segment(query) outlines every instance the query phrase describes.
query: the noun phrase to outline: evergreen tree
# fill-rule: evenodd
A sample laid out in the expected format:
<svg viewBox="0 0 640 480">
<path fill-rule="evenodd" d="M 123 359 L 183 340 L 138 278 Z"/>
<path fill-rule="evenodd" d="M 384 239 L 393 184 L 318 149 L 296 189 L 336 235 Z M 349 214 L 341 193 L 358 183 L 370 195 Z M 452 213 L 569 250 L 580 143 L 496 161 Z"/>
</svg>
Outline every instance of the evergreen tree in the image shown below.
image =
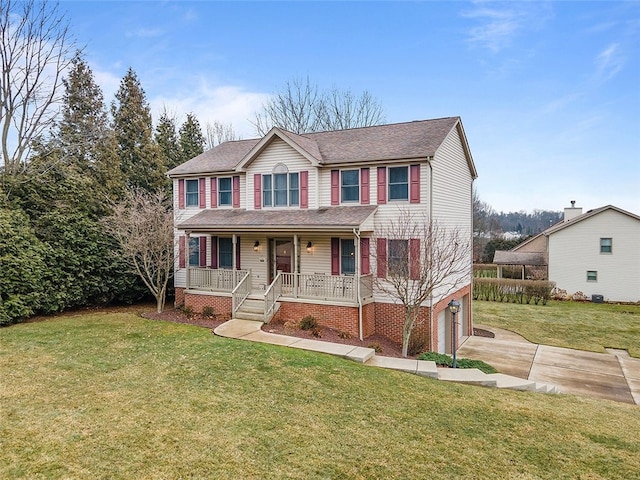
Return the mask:
<svg viewBox="0 0 640 480">
<path fill-rule="evenodd" d="M 158 146 L 165 167 L 169 170 L 182 163 L 182 157 L 180 145 L 176 130 L 176 125 L 175 118 L 170 116 L 165 109 L 159 119 L 155 132 L 155 140 Z"/>
<path fill-rule="evenodd" d="M 82 174 L 88 174 L 95 181 L 93 197 L 100 205 L 104 205 L 107 198 L 119 198 L 122 194 L 123 180 L 116 149 L 116 141 L 114 133 L 109 124 L 101 90 L 95 82 L 91 69 L 78 51 L 73 59 L 68 77 L 64 80 L 65 92 L 63 99 L 62 116 L 57 136 L 61 151 L 59 155 Z"/>
<path fill-rule="evenodd" d="M 128 187 L 139 187 L 151 192 L 156 191 L 166 185 L 165 170 L 159 150 L 153 139 L 152 120 L 148 103 L 143 89 L 134 71 L 130 68 L 122 80 L 114 102 L 110 105 L 121 168 Z"/>
<path fill-rule="evenodd" d="M 205 137 L 202 132 L 199 122 L 194 114 L 189 113 L 186 120 L 180 128 L 180 146 L 181 148 L 183 161 L 186 161 L 204 152 Z"/>
</svg>

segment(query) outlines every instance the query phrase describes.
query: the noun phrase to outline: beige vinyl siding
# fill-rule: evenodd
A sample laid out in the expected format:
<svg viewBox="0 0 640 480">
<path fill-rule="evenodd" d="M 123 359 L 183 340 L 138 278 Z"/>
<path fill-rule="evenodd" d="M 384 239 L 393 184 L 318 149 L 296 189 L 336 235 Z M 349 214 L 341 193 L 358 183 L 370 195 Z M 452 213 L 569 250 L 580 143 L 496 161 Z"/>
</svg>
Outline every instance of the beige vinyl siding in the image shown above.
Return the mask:
<svg viewBox="0 0 640 480">
<path fill-rule="evenodd" d="M 538 237 L 533 239 L 524 245 L 515 248 L 514 251 L 523 252 L 547 252 L 547 236 L 541 235 Z"/>
<path fill-rule="evenodd" d="M 272 143 L 270 143 L 260 155 L 248 166 L 244 181 L 245 188 L 243 193 L 244 203 L 249 211 L 254 209 L 254 175 L 259 174 L 263 175 L 273 173 L 274 167 L 280 163 L 285 164 L 290 174 L 303 171 L 308 171 L 309 203 L 308 208 L 311 209 L 317 208 L 318 204 L 315 190 L 317 182 L 317 169 L 311 165 L 309 161 L 284 141 L 276 138 Z M 299 208 L 299 206 L 294 206 L 293 208 Z"/>
<path fill-rule="evenodd" d="M 581 291 L 590 298 L 595 294 L 603 295 L 606 301 L 640 301 L 640 249 L 638 243 L 640 236 L 640 221 L 615 210 L 605 210 L 595 216 L 582 220 L 568 227 L 553 233 L 549 236 L 549 280 L 556 282 L 557 287 L 565 290 L 571 294 Z M 612 254 L 600 254 L 600 238 L 612 238 Z M 587 281 L 587 271 L 597 271 L 597 282 Z"/>
</svg>

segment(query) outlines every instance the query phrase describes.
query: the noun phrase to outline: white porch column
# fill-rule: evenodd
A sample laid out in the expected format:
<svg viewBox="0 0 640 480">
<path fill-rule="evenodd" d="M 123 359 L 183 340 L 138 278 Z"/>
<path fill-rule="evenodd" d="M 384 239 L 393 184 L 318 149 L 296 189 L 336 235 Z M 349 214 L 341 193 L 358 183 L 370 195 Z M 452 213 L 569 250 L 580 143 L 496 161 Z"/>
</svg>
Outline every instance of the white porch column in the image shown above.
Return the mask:
<svg viewBox="0 0 640 480">
<path fill-rule="evenodd" d="M 237 284 L 237 280 L 236 261 L 236 252 L 237 246 L 236 248 L 237 237 L 235 233 L 232 236 L 232 267 L 233 275 L 232 273 L 233 281 L 233 287 L 234 289 Z"/>
<path fill-rule="evenodd" d="M 186 284 L 186 290 L 190 290 L 190 236 L 190 232 L 187 231 L 185 238 L 185 257 L 186 281 L 185 286 Z"/>
<path fill-rule="evenodd" d="M 298 276 L 299 268 L 298 264 L 299 252 L 299 239 L 297 234 L 294 234 L 293 243 L 293 253 L 294 257 L 293 262 L 293 293 L 294 297 L 298 297 Z"/>
</svg>

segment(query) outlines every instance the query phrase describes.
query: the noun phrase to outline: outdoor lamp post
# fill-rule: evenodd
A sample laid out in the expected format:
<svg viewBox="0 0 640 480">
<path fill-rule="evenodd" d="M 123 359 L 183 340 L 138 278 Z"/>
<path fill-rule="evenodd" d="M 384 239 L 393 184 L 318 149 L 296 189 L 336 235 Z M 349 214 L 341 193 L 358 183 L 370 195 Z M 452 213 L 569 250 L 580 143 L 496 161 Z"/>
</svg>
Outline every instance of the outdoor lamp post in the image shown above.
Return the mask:
<svg viewBox="0 0 640 480">
<path fill-rule="evenodd" d="M 457 325 L 456 316 L 461 306 L 459 302 L 454 299 L 449 302 L 448 306 L 450 311 L 452 315 L 452 342 L 453 364 L 453 368 L 457 368 L 457 359 L 456 355 L 457 345 Z"/>
</svg>

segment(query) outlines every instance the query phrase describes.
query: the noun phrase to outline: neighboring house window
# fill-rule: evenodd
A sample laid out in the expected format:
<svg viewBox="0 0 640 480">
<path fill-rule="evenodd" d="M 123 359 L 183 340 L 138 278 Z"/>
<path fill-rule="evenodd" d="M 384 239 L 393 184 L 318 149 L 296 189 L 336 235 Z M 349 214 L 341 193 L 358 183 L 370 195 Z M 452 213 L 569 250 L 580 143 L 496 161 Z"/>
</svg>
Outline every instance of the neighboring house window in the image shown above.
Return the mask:
<svg viewBox="0 0 640 480">
<path fill-rule="evenodd" d="M 186 180 L 186 206 L 199 206 L 199 181 L 197 178 L 192 180 Z"/>
<path fill-rule="evenodd" d="M 597 282 L 597 271 L 587 271 L 587 281 L 592 282 Z"/>
<path fill-rule="evenodd" d="M 200 266 L 200 239 L 196 237 L 189 237 L 189 266 L 197 267 Z"/>
<path fill-rule="evenodd" d="M 408 180 L 408 167 L 392 167 L 388 169 L 388 200 L 408 200 L 409 183 Z"/>
<path fill-rule="evenodd" d="M 355 247 L 353 239 L 341 239 L 341 243 L 340 247 L 341 253 L 341 273 L 344 275 L 355 275 Z"/>
<path fill-rule="evenodd" d="M 408 240 L 400 240 L 390 239 L 388 242 L 388 271 L 391 276 L 406 276 L 408 272 L 409 262 L 409 244 Z"/>
<path fill-rule="evenodd" d="M 359 202 L 359 193 L 360 189 L 359 184 L 359 177 L 360 173 L 359 170 L 347 170 L 341 172 L 341 190 L 342 202 Z"/>
<path fill-rule="evenodd" d="M 230 177 L 218 178 L 218 206 L 232 206 L 232 178 Z"/>
<path fill-rule="evenodd" d="M 287 167 L 283 164 L 278 164 L 274 169 L 274 174 L 262 175 L 262 202 L 265 207 L 297 206 L 300 202 L 300 196 L 299 173 L 288 173 Z"/>
<path fill-rule="evenodd" d="M 612 253 L 612 238 L 600 238 L 600 253 Z"/>
<path fill-rule="evenodd" d="M 233 249 L 232 238 L 227 238 L 223 237 L 218 239 L 218 268 L 229 269 L 233 269 Z"/>
</svg>

